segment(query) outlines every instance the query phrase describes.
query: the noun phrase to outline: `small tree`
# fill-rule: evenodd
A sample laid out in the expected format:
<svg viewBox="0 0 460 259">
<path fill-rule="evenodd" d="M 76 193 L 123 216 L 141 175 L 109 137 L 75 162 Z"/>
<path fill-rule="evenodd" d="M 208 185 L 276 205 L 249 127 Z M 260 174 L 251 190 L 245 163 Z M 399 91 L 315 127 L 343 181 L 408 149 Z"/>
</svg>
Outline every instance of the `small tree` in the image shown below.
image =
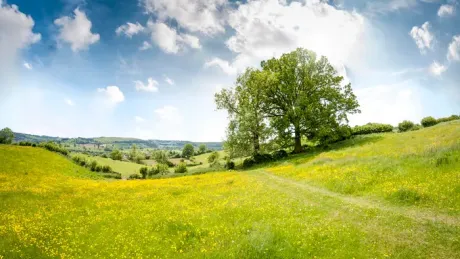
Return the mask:
<svg viewBox="0 0 460 259">
<path fill-rule="evenodd" d="M 404 120 L 404 121 L 398 124 L 398 130 L 401 132 L 405 132 L 413 129 L 415 125 L 413 122 L 406 120 Z"/>
<path fill-rule="evenodd" d="M 135 161 L 138 154 L 137 147 L 134 143 L 131 147 L 130 153 L 129 154 L 129 158 L 131 161 Z"/>
<path fill-rule="evenodd" d="M 185 158 L 189 158 L 194 155 L 194 148 L 192 144 L 187 144 L 183 146 L 182 156 Z"/>
<path fill-rule="evenodd" d="M 1 130 L 0 131 L 0 144 L 10 144 L 12 143 L 14 139 L 14 135 L 13 131 L 9 128 L 5 128 Z"/>
<path fill-rule="evenodd" d="M 122 155 L 121 151 L 117 150 L 119 149 L 114 149 L 110 154 L 110 158 L 114 160 L 122 160 Z"/>
<path fill-rule="evenodd" d="M 175 173 L 185 173 L 187 172 L 187 168 L 185 163 L 182 162 L 178 164 L 175 168 Z"/>
<path fill-rule="evenodd" d="M 154 160 L 158 163 L 164 164 L 168 164 L 169 160 L 168 161 L 168 156 L 167 152 L 160 150 L 156 150 L 152 152 L 152 156 L 151 156 L 153 160 Z"/>
<path fill-rule="evenodd" d="M 219 158 L 219 153 L 215 151 L 213 152 L 209 155 L 207 159 L 210 164 L 213 164 L 215 161 L 216 163 Z"/>
<path fill-rule="evenodd" d="M 422 123 L 423 127 L 428 127 L 436 125 L 438 123 L 436 119 L 434 117 L 428 116 L 430 117 L 426 117 L 421 120 L 421 125 Z"/>
<path fill-rule="evenodd" d="M 139 172 L 144 180 L 145 179 L 146 179 L 148 173 L 148 169 L 147 167 L 143 167 L 141 168 L 140 168 Z"/>
<path fill-rule="evenodd" d="M 205 144 L 200 144 L 198 149 L 200 154 L 204 154 L 206 152 L 207 148 Z"/>
</svg>

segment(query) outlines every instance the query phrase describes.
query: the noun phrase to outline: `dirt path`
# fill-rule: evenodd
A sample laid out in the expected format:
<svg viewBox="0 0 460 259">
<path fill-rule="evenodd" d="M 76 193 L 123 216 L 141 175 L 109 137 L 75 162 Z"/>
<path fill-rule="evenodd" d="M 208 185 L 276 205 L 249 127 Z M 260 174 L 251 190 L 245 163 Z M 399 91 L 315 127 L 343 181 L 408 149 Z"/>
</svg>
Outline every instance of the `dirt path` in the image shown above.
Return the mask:
<svg viewBox="0 0 460 259">
<path fill-rule="evenodd" d="M 258 180 L 263 181 L 268 185 L 287 194 L 298 197 L 300 196 L 298 190 L 307 191 L 307 192 L 327 197 L 338 199 L 344 203 L 353 205 L 367 209 L 375 209 L 397 215 L 403 216 L 422 223 L 432 222 L 433 223 L 442 223 L 451 226 L 460 226 L 460 218 L 423 209 L 410 207 L 395 206 L 387 203 L 384 203 L 380 201 L 346 195 L 330 191 L 326 189 L 314 186 L 304 182 L 301 182 L 279 176 L 260 170 L 251 172 L 254 176 L 259 178 Z"/>
</svg>

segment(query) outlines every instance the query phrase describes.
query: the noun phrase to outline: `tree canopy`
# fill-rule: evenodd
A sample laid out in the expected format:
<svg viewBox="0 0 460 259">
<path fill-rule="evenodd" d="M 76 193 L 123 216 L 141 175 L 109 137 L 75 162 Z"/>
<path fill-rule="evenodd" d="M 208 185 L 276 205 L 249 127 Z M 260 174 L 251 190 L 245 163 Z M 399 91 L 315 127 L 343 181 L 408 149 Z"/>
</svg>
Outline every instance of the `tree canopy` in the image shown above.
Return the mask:
<svg viewBox="0 0 460 259">
<path fill-rule="evenodd" d="M 182 157 L 187 158 L 189 158 L 194 155 L 194 148 L 192 144 L 187 144 L 185 145 L 184 146 L 182 152 Z"/>
<path fill-rule="evenodd" d="M 14 135 L 13 131 L 9 128 L 2 128 L 4 129 L 0 130 L 0 144 L 10 144 L 12 143 L 14 139 Z"/>
<path fill-rule="evenodd" d="M 217 108 L 227 110 L 230 119 L 227 131 L 227 140 L 224 145 L 230 154 L 245 153 L 240 151 L 249 150 L 255 154 L 261 152 L 261 145 L 266 145 L 267 149 L 271 148 L 270 142 L 276 142 L 278 147 L 290 146 L 295 154 L 302 151 L 302 138 L 314 141 L 325 141 L 333 136 L 344 134 L 347 130 L 348 119 L 347 115 L 359 112 L 357 99 L 352 91 L 350 83 L 344 84 L 343 79 L 325 57 L 318 58 L 314 52 L 299 48 L 280 57 L 261 62 L 261 70 L 249 68 L 237 78 L 235 87 L 230 89 L 224 89 L 216 95 Z"/>
</svg>

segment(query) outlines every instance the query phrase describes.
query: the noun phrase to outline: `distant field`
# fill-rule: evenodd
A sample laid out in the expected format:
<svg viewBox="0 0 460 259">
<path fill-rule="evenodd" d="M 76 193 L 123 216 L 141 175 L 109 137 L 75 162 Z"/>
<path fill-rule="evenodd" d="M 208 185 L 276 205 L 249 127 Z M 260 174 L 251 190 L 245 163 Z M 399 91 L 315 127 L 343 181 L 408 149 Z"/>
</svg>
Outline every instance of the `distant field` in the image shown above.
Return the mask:
<svg viewBox="0 0 460 259">
<path fill-rule="evenodd" d="M 108 181 L 72 163 L 69 159 L 39 148 L 0 145 L 0 258 L 268 258 L 460 258 L 460 120 L 412 132 L 379 134 L 363 136 L 334 145 L 330 151 L 300 154 L 283 161 L 244 171 L 221 172 L 167 179 L 123 181 Z"/>
<path fill-rule="evenodd" d="M 105 158 L 97 156 L 91 156 L 79 154 L 72 154 L 75 155 L 84 156 L 88 158 L 88 161 L 96 160 L 99 164 L 104 165 L 108 165 L 116 172 L 117 172 L 121 173 L 123 178 L 125 178 L 130 177 L 128 176 L 132 174 L 139 173 L 140 168 L 145 166 L 146 165 L 135 164 L 137 163 L 127 162 L 123 161 L 113 160 L 109 158 Z"/>
</svg>

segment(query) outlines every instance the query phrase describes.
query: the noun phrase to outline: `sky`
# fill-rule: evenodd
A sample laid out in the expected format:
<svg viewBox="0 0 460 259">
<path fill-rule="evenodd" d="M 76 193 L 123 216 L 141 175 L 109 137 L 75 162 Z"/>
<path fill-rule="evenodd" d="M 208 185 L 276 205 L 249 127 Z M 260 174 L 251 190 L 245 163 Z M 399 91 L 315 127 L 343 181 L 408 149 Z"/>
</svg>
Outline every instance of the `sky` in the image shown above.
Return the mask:
<svg viewBox="0 0 460 259">
<path fill-rule="evenodd" d="M 287 53 L 299 47 L 307 48 L 327 57 L 330 62 L 352 87 L 360 104 L 361 113 L 350 116 L 350 125 L 378 122 L 396 125 L 403 120 L 419 121 L 426 116 L 442 117 L 460 113 L 460 2 L 453 0 L 322 0 L 287 1 L 280 0 L 228 1 L 224 0 L 39 0 L 0 0 L 0 128 L 9 127 L 16 132 L 65 137 L 87 137 L 112 136 L 157 139 L 203 141 L 224 141 L 227 116 L 226 111 L 217 111 L 213 96 L 219 89 L 232 87 L 238 74 L 248 67 L 259 67 L 261 61 Z"/>
</svg>

